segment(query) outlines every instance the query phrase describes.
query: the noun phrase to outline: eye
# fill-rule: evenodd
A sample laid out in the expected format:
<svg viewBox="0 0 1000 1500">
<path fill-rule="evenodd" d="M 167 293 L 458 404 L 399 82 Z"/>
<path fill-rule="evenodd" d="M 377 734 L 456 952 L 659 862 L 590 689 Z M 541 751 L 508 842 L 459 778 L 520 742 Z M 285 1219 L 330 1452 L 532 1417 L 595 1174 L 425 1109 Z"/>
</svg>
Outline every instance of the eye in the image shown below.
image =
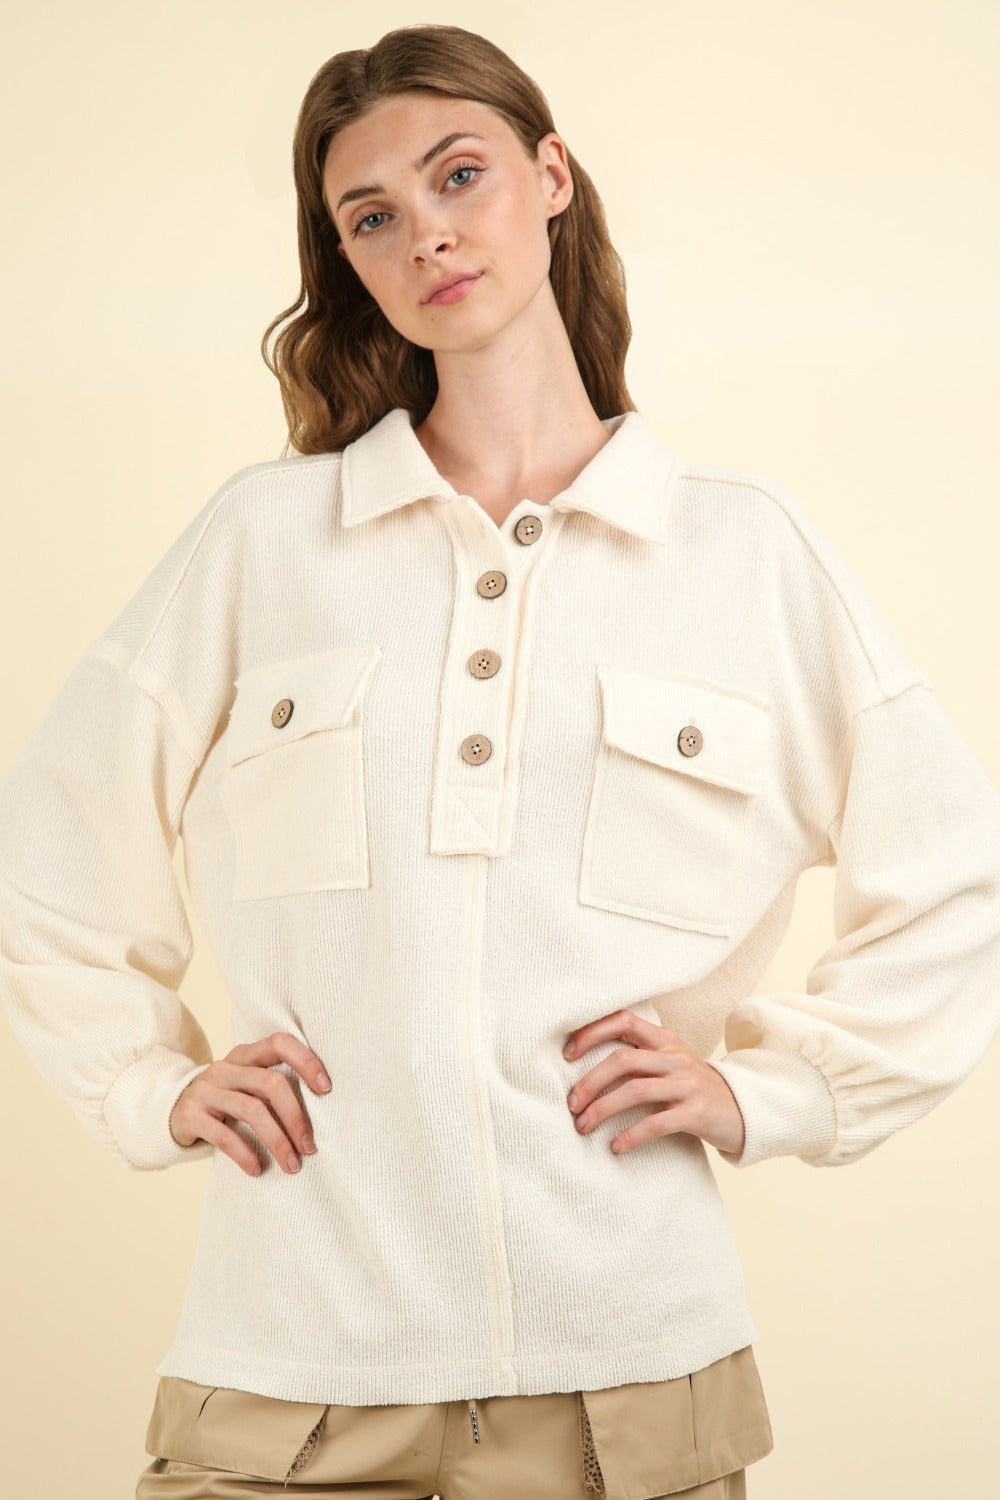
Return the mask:
<svg viewBox="0 0 1000 1500">
<path fill-rule="evenodd" d="M 367 225 L 370 220 L 385 217 L 381 211 L 376 211 L 361 217 L 353 227 L 351 231 L 352 237 L 357 237 L 359 234 L 366 235 L 377 232 L 381 225 L 375 225 L 371 227 L 362 229 L 362 226 Z"/>
<path fill-rule="evenodd" d="M 473 163 L 466 163 L 456 166 L 449 174 L 447 180 L 449 182 L 458 175 L 464 173 L 472 173 L 478 175 L 486 170 Z M 475 177 L 469 177 L 464 181 L 457 184 L 460 189 L 470 185 L 475 179 Z"/>
</svg>

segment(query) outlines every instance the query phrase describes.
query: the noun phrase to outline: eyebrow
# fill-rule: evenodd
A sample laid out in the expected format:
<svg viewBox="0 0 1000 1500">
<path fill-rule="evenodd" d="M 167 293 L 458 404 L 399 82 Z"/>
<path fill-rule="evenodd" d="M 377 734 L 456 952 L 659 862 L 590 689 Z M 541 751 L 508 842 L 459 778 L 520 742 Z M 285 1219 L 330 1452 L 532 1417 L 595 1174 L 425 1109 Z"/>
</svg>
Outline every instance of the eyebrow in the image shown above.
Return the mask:
<svg viewBox="0 0 1000 1500">
<path fill-rule="evenodd" d="M 433 160 L 457 141 L 463 139 L 472 139 L 481 140 L 485 138 L 473 133 L 459 131 L 444 136 L 436 143 L 419 159 L 412 163 L 413 171 L 420 172 Z M 336 214 L 345 203 L 387 191 L 382 185 L 375 184 L 352 189 L 344 193 L 338 201 L 334 214 Z"/>
</svg>

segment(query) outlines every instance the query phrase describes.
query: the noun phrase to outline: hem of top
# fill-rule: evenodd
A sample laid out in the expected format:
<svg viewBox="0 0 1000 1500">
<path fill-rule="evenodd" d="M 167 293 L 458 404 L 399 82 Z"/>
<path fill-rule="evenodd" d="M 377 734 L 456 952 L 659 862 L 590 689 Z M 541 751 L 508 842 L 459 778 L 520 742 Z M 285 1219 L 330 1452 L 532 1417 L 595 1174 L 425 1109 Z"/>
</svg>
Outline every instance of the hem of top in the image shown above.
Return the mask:
<svg viewBox="0 0 1000 1500">
<path fill-rule="evenodd" d="M 156 1367 L 157 1376 L 176 1376 L 208 1387 L 241 1389 L 283 1400 L 353 1406 L 438 1403 L 498 1396 L 549 1394 L 604 1389 L 635 1383 L 657 1383 L 689 1375 L 756 1342 L 757 1331 L 752 1319 L 744 1314 L 702 1329 L 698 1338 L 682 1344 L 660 1341 L 618 1349 L 563 1351 L 552 1356 L 504 1357 L 444 1361 L 411 1366 L 364 1364 L 349 1369 L 256 1359 L 250 1362 L 236 1351 L 203 1344 L 175 1344 Z"/>
</svg>

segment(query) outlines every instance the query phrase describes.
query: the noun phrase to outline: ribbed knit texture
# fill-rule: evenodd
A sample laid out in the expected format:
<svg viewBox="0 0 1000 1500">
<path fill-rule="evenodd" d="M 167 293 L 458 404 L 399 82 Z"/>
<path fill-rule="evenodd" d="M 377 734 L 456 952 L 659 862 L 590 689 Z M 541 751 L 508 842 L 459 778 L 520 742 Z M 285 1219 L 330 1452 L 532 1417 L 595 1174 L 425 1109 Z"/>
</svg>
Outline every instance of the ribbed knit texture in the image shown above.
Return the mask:
<svg viewBox="0 0 1000 1500">
<path fill-rule="evenodd" d="M 705 1058 L 716 1049 L 747 1126 L 740 1166 L 788 1153 L 820 1166 L 853 1161 L 936 1105 L 978 1063 L 1000 1023 L 1000 796 L 859 581 L 795 501 L 770 479 L 680 464 L 635 412 L 607 420 L 612 439 L 549 506 L 520 500 L 501 527 L 437 475 L 400 409 L 344 452 L 252 464 L 221 486 L 106 630 L 86 650 L 0 787 L 0 992 L 13 1029 L 36 1066 L 124 1167 L 147 1169 L 213 1156 L 194 1264 L 176 1335 L 157 1372 L 287 1399 L 368 1405 L 591 1389 L 689 1374 L 756 1339 L 737 1253 L 703 1142 L 689 1133 L 661 1136 L 617 1157 L 609 1142 L 656 1106 L 630 1108 L 581 1136 L 565 1101 L 572 1084 L 623 1043 L 609 1040 L 569 1062 L 560 1051 L 569 1033 L 619 1007 L 670 1027 Z M 179 995 L 193 944 L 171 857 L 180 834 L 191 897 L 232 997 L 234 1043 L 291 1031 L 324 1059 L 334 1087 L 318 1098 L 284 1065 L 311 1117 L 318 1150 L 291 1176 L 270 1159 L 255 1180 L 210 1145 L 177 1146 L 167 1116 L 183 1085 L 212 1060 L 202 1028 Z M 835 863 L 835 940 L 797 990 L 752 995 L 787 926 L 799 874 Z M 700 751 L 683 756 L 677 737 L 694 726 Z M 463 741 L 492 752 L 465 760 Z"/>
</svg>

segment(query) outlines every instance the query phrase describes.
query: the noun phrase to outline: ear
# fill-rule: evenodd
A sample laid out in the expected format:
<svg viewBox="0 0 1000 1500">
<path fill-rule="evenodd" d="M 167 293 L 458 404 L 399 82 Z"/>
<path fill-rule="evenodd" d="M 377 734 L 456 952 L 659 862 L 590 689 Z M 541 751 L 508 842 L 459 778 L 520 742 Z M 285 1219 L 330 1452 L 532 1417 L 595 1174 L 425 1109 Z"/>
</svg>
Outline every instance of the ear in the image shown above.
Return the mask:
<svg viewBox="0 0 1000 1500">
<path fill-rule="evenodd" d="M 553 217 L 565 209 L 573 197 L 573 182 L 568 160 L 568 150 L 564 141 L 556 132 L 550 132 L 539 140 L 536 150 L 536 157 L 543 192 L 547 202 L 548 217 Z"/>
</svg>

